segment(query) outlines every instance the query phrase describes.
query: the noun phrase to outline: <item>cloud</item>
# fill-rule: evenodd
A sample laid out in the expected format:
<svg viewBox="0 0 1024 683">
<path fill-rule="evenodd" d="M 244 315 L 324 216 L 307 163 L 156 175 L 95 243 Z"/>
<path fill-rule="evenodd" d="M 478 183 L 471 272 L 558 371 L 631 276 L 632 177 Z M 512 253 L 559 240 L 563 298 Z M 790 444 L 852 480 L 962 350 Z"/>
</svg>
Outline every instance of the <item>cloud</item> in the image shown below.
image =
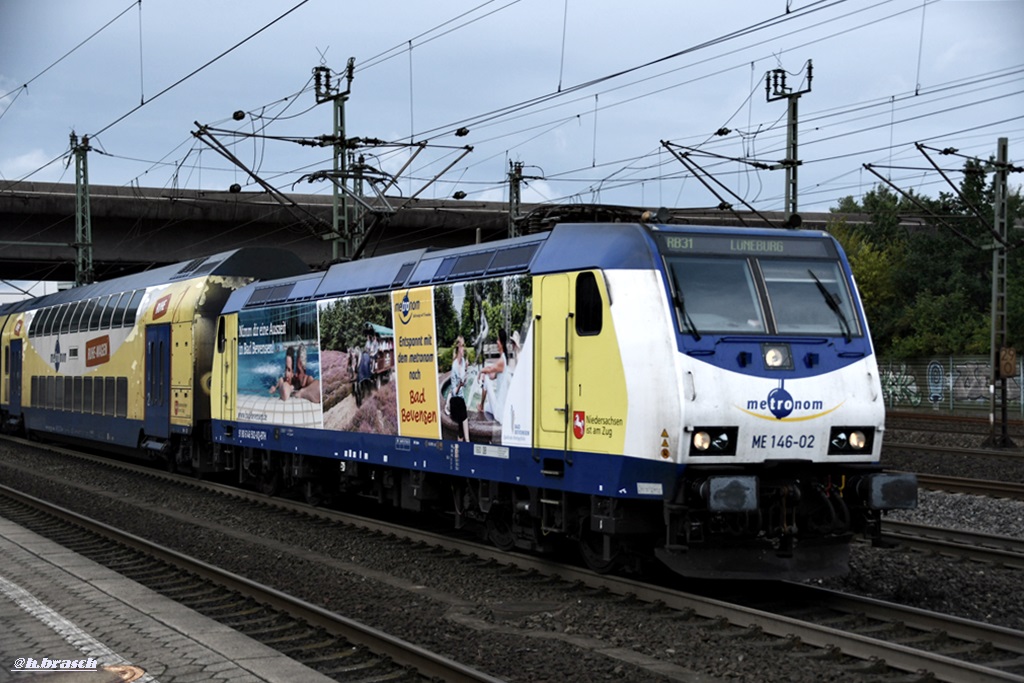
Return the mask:
<svg viewBox="0 0 1024 683">
<path fill-rule="evenodd" d="M 61 180 L 67 171 L 61 158 L 56 159 L 42 149 L 36 148 L 16 156 L 8 158 L 0 158 L 0 178 L 8 180 L 19 180 L 31 174 L 31 180 L 56 182 Z"/>
</svg>

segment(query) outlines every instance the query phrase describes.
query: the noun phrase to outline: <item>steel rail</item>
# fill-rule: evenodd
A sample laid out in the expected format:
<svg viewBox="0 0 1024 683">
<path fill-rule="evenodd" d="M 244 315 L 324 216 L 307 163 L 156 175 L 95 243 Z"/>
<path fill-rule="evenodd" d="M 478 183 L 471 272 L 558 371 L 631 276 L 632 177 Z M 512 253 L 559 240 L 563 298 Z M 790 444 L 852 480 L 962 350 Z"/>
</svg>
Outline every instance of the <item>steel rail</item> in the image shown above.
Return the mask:
<svg viewBox="0 0 1024 683">
<path fill-rule="evenodd" d="M 410 541 L 427 543 L 478 558 L 512 565 L 521 570 L 559 578 L 592 589 L 635 598 L 714 620 L 723 620 L 738 627 L 759 629 L 766 634 L 785 639 L 797 638 L 807 645 L 824 649 L 837 649 L 848 656 L 865 660 L 883 660 L 887 666 L 907 672 L 928 672 L 941 681 L 1010 681 L 1024 683 L 1023 676 L 928 651 L 725 601 L 658 586 L 632 579 L 601 574 L 540 557 L 498 550 L 489 546 L 346 513 L 324 509 L 259 493 L 79 453 L 73 450 L 30 442 L 23 443 L 36 448 L 45 448 L 165 479 L 213 490 L 238 498 L 273 505 L 285 510 L 334 520 Z M 848 594 L 834 593 L 834 605 L 847 604 L 845 610 L 883 612 L 906 623 L 922 624 L 921 628 L 943 630 L 972 642 L 1024 643 L 1024 633 L 963 619 Z"/>
<path fill-rule="evenodd" d="M 332 612 L 280 591 L 226 571 L 202 561 L 38 498 L 23 493 L 4 485 L 0 485 L 0 493 L 12 499 L 40 510 L 54 517 L 81 527 L 230 589 L 283 612 L 378 654 L 387 656 L 400 665 L 411 667 L 424 676 L 462 683 L 501 683 L 498 679 L 357 621 Z"/>
<path fill-rule="evenodd" d="M 989 457 L 1024 458 L 1024 451 L 1018 450 L 1004 450 L 960 447 L 897 442 L 887 441 L 883 442 L 883 450 L 904 451 L 920 451 L 934 453 L 969 456 L 970 457 Z"/>
<path fill-rule="evenodd" d="M 884 520 L 882 526 L 883 538 L 907 546 L 941 554 L 973 559 L 1013 568 L 1024 569 L 1024 540 L 1010 537 L 979 533 L 912 523 Z"/>
<path fill-rule="evenodd" d="M 1024 484 L 1019 483 L 988 480 L 967 479 L 956 477 L 918 473 L 917 478 L 920 486 L 932 490 L 940 490 L 952 493 L 958 493 L 1024 500 Z"/>
</svg>

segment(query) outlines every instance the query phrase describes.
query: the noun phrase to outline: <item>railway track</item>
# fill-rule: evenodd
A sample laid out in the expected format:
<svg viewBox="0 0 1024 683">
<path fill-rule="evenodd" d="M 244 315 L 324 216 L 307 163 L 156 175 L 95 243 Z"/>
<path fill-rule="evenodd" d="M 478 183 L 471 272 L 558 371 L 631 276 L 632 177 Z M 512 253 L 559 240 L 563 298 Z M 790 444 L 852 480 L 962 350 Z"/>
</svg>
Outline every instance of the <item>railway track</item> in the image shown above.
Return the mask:
<svg viewBox="0 0 1024 683">
<path fill-rule="evenodd" d="M 888 665 L 906 671 L 917 671 L 925 681 L 928 675 L 943 681 L 1024 681 L 1024 632 L 999 627 L 865 597 L 846 594 L 804 584 L 781 582 L 769 597 L 741 598 L 745 603 L 783 618 L 793 618 L 813 624 L 815 628 L 799 632 L 800 637 L 806 639 L 834 630 L 838 645 L 844 652 L 858 652 L 863 659 L 883 661 Z"/>
<path fill-rule="evenodd" d="M 118 467 L 142 472 L 147 475 L 220 492 L 235 497 L 322 519 L 340 520 L 393 540 L 402 539 L 423 547 L 425 552 L 437 552 L 438 548 L 476 563 L 505 565 L 531 582 L 539 575 L 549 581 L 565 581 L 598 598 L 638 600 L 650 606 L 658 619 L 721 623 L 747 637 L 767 640 L 773 647 L 814 648 L 824 656 L 831 654 L 853 658 L 855 671 L 894 670 L 908 672 L 926 672 L 937 680 L 960 681 L 965 680 L 1024 681 L 1024 633 L 981 623 L 860 597 L 788 586 L 786 592 L 803 590 L 805 597 L 798 604 L 795 597 L 753 606 L 618 577 L 601 576 L 579 568 L 536 557 L 505 553 L 470 541 L 442 536 L 376 520 L 370 520 L 259 494 L 120 463 Z M 671 667 L 659 659 L 639 658 L 632 652 L 629 662 L 663 676 Z M 782 584 L 775 581 L 762 592 L 778 598 Z M 605 655 L 613 658 L 618 655 L 610 649 Z M 109 460 L 96 458 L 109 467 Z M 947 636 L 935 636 L 938 629 Z M 828 605 L 824 611 L 815 606 Z"/>
<path fill-rule="evenodd" d="M 919 485 L 928 489 L 945 491 L 951 493 L 958 493 L 1024 500 L 1024 483 L 969 479 L 939 475 L 925 474 L 918 474 Z"/>
<path fill-rule="evenodd" d="M 943 555 L 974 560 L 1012 568 L 1024 569 L 1024 540 L 1013 538 L 904 522 L 885 520 L 883 524 L 883 539 L 905 546 Z"/>
<path fill-rule="evenodd" d="M 905 443 L 886 441 L 882 449 L 892 452 L 920 452 L 971 457 L 1024 459 L 1024 450 L 1002 450 L 979 448 L 971 448 L 914 443 Z"/>
<path fill-rule="evenodd" d="M 201 613 L 275 649 L 329 677 L 347 681 L 426 681 L 435 680 L 497 683 L 497 679 L 361 623 L 123 531 L 0 484 L 0 514 Z"/>
</svg>

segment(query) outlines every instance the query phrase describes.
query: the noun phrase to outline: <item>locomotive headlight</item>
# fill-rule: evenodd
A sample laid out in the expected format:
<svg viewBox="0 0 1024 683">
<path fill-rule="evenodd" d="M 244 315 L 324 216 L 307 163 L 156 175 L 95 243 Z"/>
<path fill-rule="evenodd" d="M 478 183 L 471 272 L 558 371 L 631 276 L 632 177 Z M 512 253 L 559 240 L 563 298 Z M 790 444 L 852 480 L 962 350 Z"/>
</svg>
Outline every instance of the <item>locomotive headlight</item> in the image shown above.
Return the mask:
<svg viewBox="0 0 1024 683">
<path fill-rule="evenodd" d="M 847 455 L 860 454 L 871 451 L 873 447 L 874 428 L 863 426 L 850 426 L 848 427 L 833 427 L 830 433 L 828 454 L 833 455 Z"/>
<path fill-rule="evenodd" d="M 738 427 L 729 425 L 717 426 L 705 426 L 695 426 L 692 436 L 689 455 L 694 456 L 732 456 L 737 454 Z"/>
<path fill-rule="evenodd" d="M 762 354 L 766 368 L 771 369 L 791 369 L 793 365 L 791 352 L 789 346 L 785 344 L 764 344 L 762 347 Z"/>
</svg>

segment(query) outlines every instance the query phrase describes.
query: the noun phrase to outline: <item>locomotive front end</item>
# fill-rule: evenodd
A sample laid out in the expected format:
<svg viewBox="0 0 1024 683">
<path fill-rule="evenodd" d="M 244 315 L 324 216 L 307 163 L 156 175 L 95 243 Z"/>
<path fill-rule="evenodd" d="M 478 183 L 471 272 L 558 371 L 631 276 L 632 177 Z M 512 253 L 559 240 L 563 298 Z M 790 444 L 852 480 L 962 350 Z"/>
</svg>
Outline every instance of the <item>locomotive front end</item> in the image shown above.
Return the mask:
<svg viewBox="0 0 1024 683">
<path fill-rule="evenodd" d="M 837 243 L 825 233 L 750 231 L 672 233 L 667 229 L 656 234 L 675 317 L 682 416 L 679 459 L 682 473 L 665 511 L 667 536 L 658 558 L 680 573 L 692 576 L 809 578 L 840 574 L 847 570 L 849 541 L 860 532 L 878 540 L 883 510 L 916 507 L 917 483 L 913 474 L 884 472 L 879 463 L 885 415 L 875 356 L 848 265 Z"/>
</svg>

